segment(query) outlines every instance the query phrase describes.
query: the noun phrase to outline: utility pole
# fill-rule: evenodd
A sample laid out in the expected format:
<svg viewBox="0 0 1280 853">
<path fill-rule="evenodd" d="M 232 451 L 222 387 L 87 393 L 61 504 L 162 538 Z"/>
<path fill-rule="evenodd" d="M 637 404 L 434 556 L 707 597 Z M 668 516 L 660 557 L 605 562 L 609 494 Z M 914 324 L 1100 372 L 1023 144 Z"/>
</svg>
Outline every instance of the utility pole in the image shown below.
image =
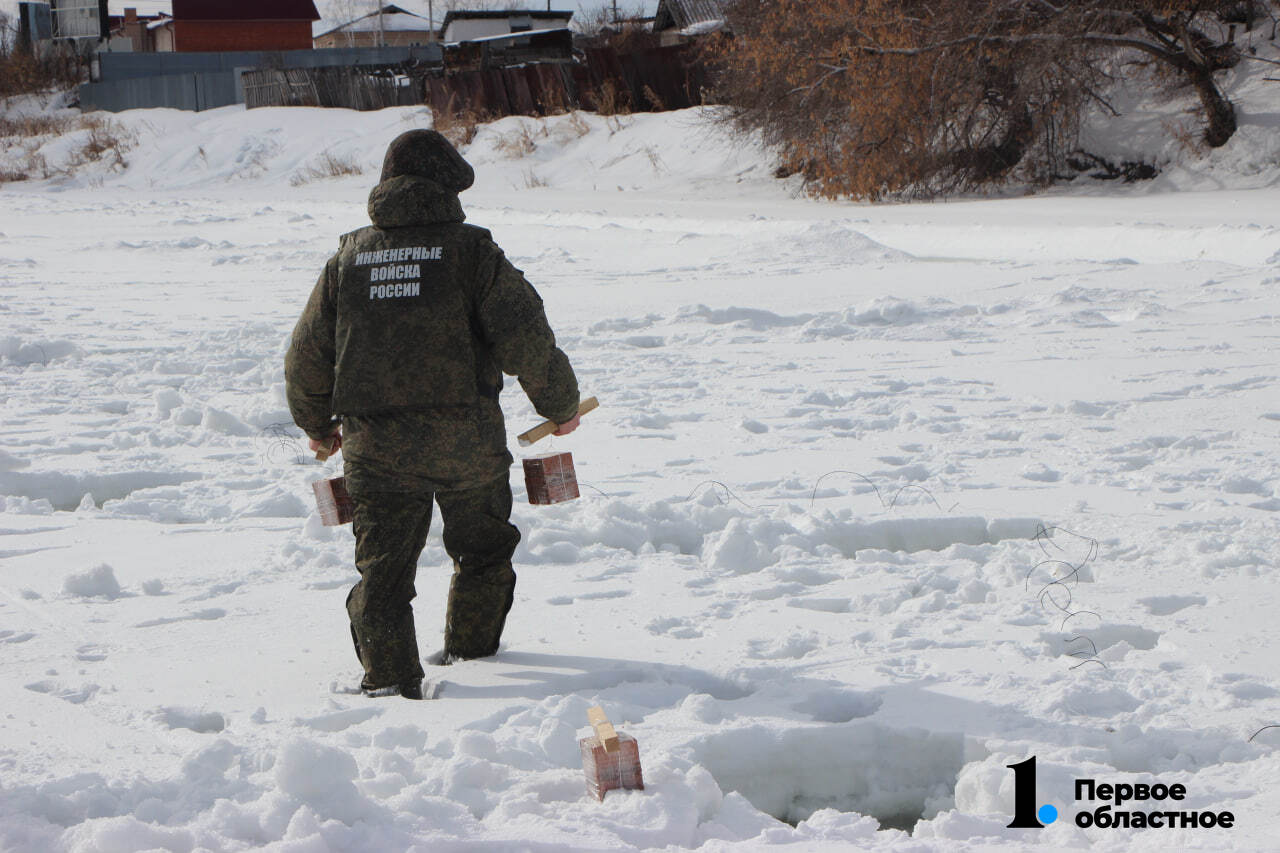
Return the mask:
<svg viewBox="0 0 1280 853">
<path fill-rule="evenodd" d="M 382 1 L 378 0 L 378 8 L 377 12 L 378 16 L 379 46 L 384 47 L 386 46 L 386 42 L 383 12 L 384 7 Z"/>
</svg>

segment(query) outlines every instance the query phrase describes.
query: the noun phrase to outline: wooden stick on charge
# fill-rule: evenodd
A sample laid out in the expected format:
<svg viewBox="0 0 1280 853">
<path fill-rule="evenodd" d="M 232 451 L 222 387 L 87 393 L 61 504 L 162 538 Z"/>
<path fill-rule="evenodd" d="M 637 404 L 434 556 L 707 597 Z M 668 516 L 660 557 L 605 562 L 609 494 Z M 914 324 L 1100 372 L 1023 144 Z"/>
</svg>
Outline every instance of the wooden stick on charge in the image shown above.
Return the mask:
<svg viewBox="0 0 1280 853">
<path fill-rule="evenodd" d="M 537 426 L 519 435 L 518 440 L 520 447 L 528 446 L 545 437 L 555 432 L 559 425 L 551 420 L 546 420 Z M 579 405 L 577 416 L 582 416 L 598 407 L 598 399 L 593 396 L 582 400 Z"/>
<path fill-rule="evenodd" d="M 593 728 L 597 738 L 608 753 L 618 751 L 620 747 L 619 738 L 613 726 L 609 721 L 601 706 L 593 706 L 587 710 L 588 720 Z"/>
<path fill-rule="evenodd" d="M 323 462 L 327 460 L 334 452 L 335 437 L 333 437 L 322 443 L 320 448 L 316 450 L 315 455 L 316 460 Z"/>
</svg>

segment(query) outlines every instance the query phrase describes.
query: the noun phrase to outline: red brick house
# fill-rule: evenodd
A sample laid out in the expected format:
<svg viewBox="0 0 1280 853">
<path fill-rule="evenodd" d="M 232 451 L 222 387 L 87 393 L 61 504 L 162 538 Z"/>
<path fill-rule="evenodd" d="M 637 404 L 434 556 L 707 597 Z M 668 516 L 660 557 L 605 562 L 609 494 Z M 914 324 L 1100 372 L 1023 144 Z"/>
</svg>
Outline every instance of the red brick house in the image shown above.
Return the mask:
<svg viewBox="0 0 1280 853">
<path fill-rule="evenodd" d="M 172 0 L 172 17 L 149 27 L 157 51 L 198 52 L 304 50 L 312 48 L 311 23 L 321 19 L 312 0 Z"/>
</svg>

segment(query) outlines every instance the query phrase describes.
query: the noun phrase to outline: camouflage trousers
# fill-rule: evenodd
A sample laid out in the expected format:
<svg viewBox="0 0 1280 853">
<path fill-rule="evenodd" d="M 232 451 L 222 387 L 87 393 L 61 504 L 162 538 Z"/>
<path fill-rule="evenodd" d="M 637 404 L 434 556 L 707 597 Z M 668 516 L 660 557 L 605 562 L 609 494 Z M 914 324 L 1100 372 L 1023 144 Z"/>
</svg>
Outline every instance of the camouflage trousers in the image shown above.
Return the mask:
<svg viewBox="0 0 1280 853">
<path fill-rule="evenodd" d="M 415 583 L 417 562 L 425 543 L 431 521 L 433 499 L 440 508 L 444 546 L 454 566 L 447 609 L 444 651 L 447 658 L 464 659 L 494 655 L 512 602 L 516 577 L 510 561 L 521 535 L 509 521 L 513 498 L 506 473 L 500 478 L 477 488 L 433 492 L 401 492 L 353 491 L 356 568 L 362 577 L 349 594 L 346 602 L 355 650 L 365 671 L 361 686 L 369 690 L 423 678 L 411 603 L 416 594 Z"/>
</svg>

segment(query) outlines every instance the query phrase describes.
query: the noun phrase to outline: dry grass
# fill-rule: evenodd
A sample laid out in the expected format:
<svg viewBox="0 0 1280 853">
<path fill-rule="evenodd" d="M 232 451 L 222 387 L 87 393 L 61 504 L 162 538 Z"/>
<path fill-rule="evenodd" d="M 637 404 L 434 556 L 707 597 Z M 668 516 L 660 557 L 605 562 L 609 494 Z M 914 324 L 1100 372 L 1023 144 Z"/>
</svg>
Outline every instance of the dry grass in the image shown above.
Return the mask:
<svg viewBox="0 0 1280 853">
<path fill-rule="evenodd" d="M 559 87 L 554 87 L 543 92 L 544 99 L 541 105 L 543 115 L 556 115 L 563 114 L 570 111 L 569 105 L 567 101 L 565 91 Z"/>
<path fill-rule="evenodd" d="M 1188 157 L 1200 157 L 1207 153 L 1208 148 L 1204 141 L 1203 132 L 1194 126 L 1194 122 L 1190 120 L 1165 119 L 1161 122 L 1161 126 L 1168 136 L 1176 142 L 1181 153 Z"/>
<path fill-rule="evenodd" d="M 471 108 L 461 109 L 457 108 L 452 99 L 446 108 L 433 113 L 433 129 L 441 133 L 457 148 L 461 148 L 471 143 L 477 134 L 479 125 L 483 120 L 483 116 Z"/>
<path fill-rule="evenodd" d="M 84 115 L 38 115 L 0 119 L 0 148 L 16 152 L 7 162 L 0 162 L 0 183 L 65 176 L 88 164 L 105 163 L 111 170 L 122 171 L 129 165 L 125 154 L 137 144 L 137 134 L 117 121 L 95 113 Z M 50 139 L 85 131 L 84 140 L 69 153 L 61 166 L 52 165 L 40 149 Z"/>
<path fill-rule="evenodd" d="M 613 80 L 606 79 L 601 85 L 595 96 L 596 113 L 605 116 L 627 115 L 632 113 L 630 93 L 619 89 Z"/>
<path fill-rule="evenodd" d="M 572 131 L 575 136 L 580 138 L 586 135 L 590 132 L 590 126 L 579 111 L 575 111 L 571 115 L 567 123 L 567 127 Z"/>
<path fill-rule="evenodd" d="M 82 148 L 73 153 L 69 164 L 72 168 L 89 163 L 104 162 L 113 170 L 122 171 L 129 165 L 124 155 L 137 144 L 137 135 L 116 121 L 93 114 L 82 116 L 82 126 L 89 130 L 88 137 Z"/>
<path fill-rule="evenodd" d="M 85 117 L 70 115 L 41 115 L 20 116 L 16 118 L 0 117 L 0 138 L 30 138 L 34 137 L 60 135 L 80 127 L 80 121 Z"/>
<path fill-rule="evenodd" d="M 313 161 L 292 175 L 290 179 L 291 186 L 300 186 L 318 180 L 359 175 L 364 173 L 363 167 L 352 157 L 343 157 L 329 152 L 325 152 Z"/>
<path fill-rule="evenodd" d="M 535 152 L 537 147 L 531 123 L 522 121 L 516 130 L 500 135 L 496 143 L 497 150 L 510 159 L 518 159 L 529 155 Z"/>
<path fill-rule="evenodd" d="M 651 145 L 645 145 L 641 149 L 648 159 L 655 173 L 665 173 L 667 170 L 658 150 L 658 149 Z"/>
<path fill-rule="evenodd" d="M 643 86 L 642 92 L 645 98 L 648 102 L 652 111 L 660 112 L 668 110 L 664 101 L 648 84 Z"/>
</svg>

